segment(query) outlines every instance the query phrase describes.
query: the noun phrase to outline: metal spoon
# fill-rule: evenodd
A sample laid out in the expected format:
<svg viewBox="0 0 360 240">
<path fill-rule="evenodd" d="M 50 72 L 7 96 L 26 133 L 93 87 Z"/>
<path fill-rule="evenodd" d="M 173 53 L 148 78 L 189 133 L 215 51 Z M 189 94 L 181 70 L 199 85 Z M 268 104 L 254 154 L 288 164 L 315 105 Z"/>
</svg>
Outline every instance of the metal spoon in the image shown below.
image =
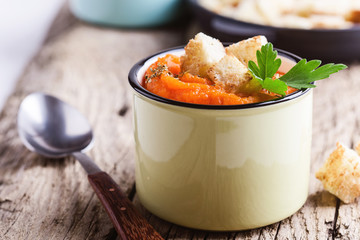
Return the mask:
<svg viewBox="0 0 360 240">
<path fill-rule="evenodd" d="M 88 174 L 88 179 L 98 197 L 106 210 L 116 229 L 121 239 L 163 239 L 136 209 L 126 196 L 122 192 L 119 187 L 108 174 L 104 172 L 86 155 L 82 151 L 91 145 L 93 138 L 92 130 L 87 119 L 74 108 L 60 100 L 52 96 L 39 92 L 28 95 L 22 102 L 19 109 L 17 120 L 18 130 L 20 137 L 27 148 L 44 156 L 54 158 L 61 158 L 70 155 L 74 156 L 80 163 Z"/>
</svg>

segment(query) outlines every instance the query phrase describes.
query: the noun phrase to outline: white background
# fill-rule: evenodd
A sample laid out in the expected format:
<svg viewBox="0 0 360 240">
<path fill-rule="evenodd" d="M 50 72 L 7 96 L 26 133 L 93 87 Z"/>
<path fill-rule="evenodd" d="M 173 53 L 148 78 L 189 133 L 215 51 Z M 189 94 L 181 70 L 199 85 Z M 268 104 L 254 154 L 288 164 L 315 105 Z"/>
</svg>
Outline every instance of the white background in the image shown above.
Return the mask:
<svg viewBox="0 0 360 240">
<path fill-rule="evenodd" d="M 20 76 L 27 64 L 36 53 L 41 45 L 52 22 L 63 3 L 65 0 L 0 0 L 1 7 L 0 8 L 0 112 L 6 100 L 13 90 L 16 81 Z"/>
</svg>

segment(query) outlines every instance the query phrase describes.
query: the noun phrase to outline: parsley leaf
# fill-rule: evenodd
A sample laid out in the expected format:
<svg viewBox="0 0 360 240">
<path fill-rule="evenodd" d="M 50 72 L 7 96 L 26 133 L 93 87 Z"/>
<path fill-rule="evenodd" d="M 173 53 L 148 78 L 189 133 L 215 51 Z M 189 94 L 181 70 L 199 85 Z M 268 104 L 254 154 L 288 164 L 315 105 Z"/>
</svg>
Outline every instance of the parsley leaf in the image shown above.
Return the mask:
<svg viewBox="0 0 360 240">
<path fill-rule="evenodd" d="M 261 86 L 265 89 L 271 92 L 276 94 L 285 95 L 288 88 L 286 83 L 278 79 L 266 78 Z"/>
<path fill-rule="evenodd" d="M 316 86 L 311 82 L 327 78 L 332 74 L 344 69 L 348 67 L 343 64 L 335 64 L 331 63 L 319 67 L 322 61 L 318 60 L 312 60 L 307 62 L 305 58 L 301 60 L 284 75 L 277 79 L 272 79 L 275 74 L 278 70 L 281 64 L 281 59 L 277 58 L 277 51 L 273 50 L 273 46 L 270 42 L 261 47 L 261 50 L 256 52 L 256 54 L 258 65 L 253 61 L 249 61 L 248 66 L 249 70 L 253 77 L 255 79 L 260 83 L 261 87 L 271 92 L 284 96 L 286 95 L 286 91 L 288 86 L 298 89 L 308 88 L 312 88 Z"/>
<path fill-rule="evenodd" d="M 256 54 L 258 65 L 258 67 L 255 62 L 254 62 L 250 60 L 248 64 L 250 72 L 259 79 L 264 80 L 267 78 L 272 78 L 279 68 L 281 64 L 281 60 L 280 59 L 276 59 L 277 55 L 277 51 L 273 51 L 273 45 L 268 43 L 268 44 L 264 45 L 261 47 L 261 51 L 257 51 Z"/>
<path fill-rule="evenodd" d="M 328 78 L 332 74 L 344 69 L 348 67 L 343 64 L 336 64 L 330 63 L 317 68 L 321 64 L 321 60 L 312 60 L 307 62 L 306 59 L 302 59 L 291 69 L 284 75 L 279 78 L 281 81 L 285 82 L 288 86 L 299 89 L 306 88 L 312 88 L 316 86 L 312 82 L 323 79 Z"/>
</svg>

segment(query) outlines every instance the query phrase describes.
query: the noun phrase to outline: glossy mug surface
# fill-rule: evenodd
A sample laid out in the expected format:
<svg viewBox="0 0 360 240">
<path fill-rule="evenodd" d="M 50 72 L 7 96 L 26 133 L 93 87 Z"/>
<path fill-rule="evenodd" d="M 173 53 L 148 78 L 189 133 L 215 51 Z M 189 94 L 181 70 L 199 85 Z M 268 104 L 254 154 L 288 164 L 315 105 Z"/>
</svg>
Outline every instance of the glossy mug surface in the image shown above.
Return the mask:
<svg viewBox="0 0 360 240">
<path fill-rule="evenodd" d="M 129 75 L 129 81 L 134 90 L 134 129 L 136 148 L 136 189 L 142 204 L 154 214 L 168 221 L 191 228 L 222 231 L 251 229 L 267 225 L 281 220 L 291 215 L 301 208 L 308 196 L 312 126 L 312 90 L 299 91 L 280 100 L 254 104 L 230 106 L 210 106 L 181 103 L 156 96 L 143 89 L 140 84 L 146 68 L 162 54 L 144 60 L 133 67 Z M 279 70 L 286 71 L 293 66 L 298 58 L 291 54 L 278 50 L 284 62 Z M 183 49 L 174 49 L 171 53 L 182 54 Z"/>
</svg>

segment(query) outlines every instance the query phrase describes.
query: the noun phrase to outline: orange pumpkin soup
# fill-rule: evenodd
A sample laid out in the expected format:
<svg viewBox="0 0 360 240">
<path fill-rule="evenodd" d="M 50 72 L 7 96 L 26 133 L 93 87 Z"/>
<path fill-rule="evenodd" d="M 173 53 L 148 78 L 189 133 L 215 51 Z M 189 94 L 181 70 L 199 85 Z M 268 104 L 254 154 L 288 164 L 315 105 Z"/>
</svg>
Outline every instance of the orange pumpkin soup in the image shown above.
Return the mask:
<svg viewBox="0 0 360 240">
<path fill-rule="evenodd" d="M 263 89 L 260 92 L 249 94 L 240 93 L 236 94 L 227 92 L 219 86 L 214 84 L 211 80 L 193 75 L 186 72 L 181 74 L 180 63 L 180 57 L 168 53 L 165 57 L 161 57 L 146 70 L 142 85 L 149 91 L 162 97 L 178 101 L 197 104 L 218 105 L 230 105 L 256 103 L 271 100 L 280 97 Z M 297 90 L 288 86 L 287 95 Z M 283 73 L 277 73 L 283 76 Z"/>
</svg>

